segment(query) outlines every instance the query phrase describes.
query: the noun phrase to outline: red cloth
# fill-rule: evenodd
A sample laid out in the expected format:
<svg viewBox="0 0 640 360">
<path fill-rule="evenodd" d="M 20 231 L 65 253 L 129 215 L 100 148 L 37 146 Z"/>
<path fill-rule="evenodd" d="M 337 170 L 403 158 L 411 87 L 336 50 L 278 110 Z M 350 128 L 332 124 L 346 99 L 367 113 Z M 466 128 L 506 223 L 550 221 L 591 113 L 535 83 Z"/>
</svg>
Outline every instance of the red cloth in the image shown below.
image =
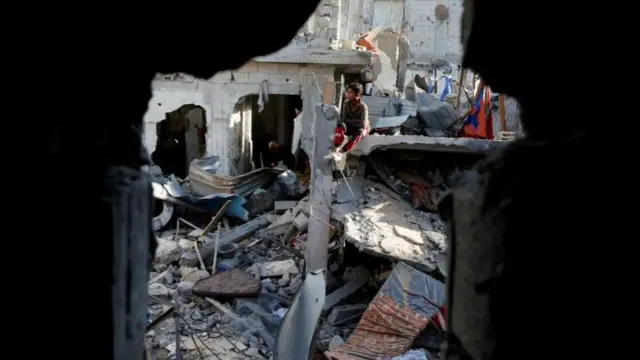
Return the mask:
<svg viewBox="0 0 640 360">
<path fill-rule="evenodd" d="M 344 141 L 345 135 L 346 130 L 344 126 L 337 126 L 335 132 L 334 141 L 334 145 L 337 147 L 341 145 Z M 365 131 L 354 139 L 349 141 L 345 147 L 344 146 L 344 151 L 348 151 L 352 149 L 363 137 L 367 136 L 369 132 L 369 128 L 366 128 Z"/>
<path fill-rule="evenodd" d="M 446 323 L 442 322 L 446 322 L 447 312 L 446 305 L 443 305 L 440 309 L 440 313 L 442 317 L 443 321 L 441 321 L 440 315 L 439 317 L 437 313 L 433 318 L 433 320 L 436 325 L 442 329 L 446 329 Z"/>
<path fill-rule="evenodd" d="M 465 125 L 462 129 L 461 133 L 461 137 L 493 140 L 493 121 L 491 111 L 491 92 L 488 86 L 484 85 L 484 87 L 478 96 L 482 96 L 479 102 L 479 108 L 477 104 L 473 106 L 471 114 L 477 114 L 477 128 L 470 124 Z"/>
</svg>

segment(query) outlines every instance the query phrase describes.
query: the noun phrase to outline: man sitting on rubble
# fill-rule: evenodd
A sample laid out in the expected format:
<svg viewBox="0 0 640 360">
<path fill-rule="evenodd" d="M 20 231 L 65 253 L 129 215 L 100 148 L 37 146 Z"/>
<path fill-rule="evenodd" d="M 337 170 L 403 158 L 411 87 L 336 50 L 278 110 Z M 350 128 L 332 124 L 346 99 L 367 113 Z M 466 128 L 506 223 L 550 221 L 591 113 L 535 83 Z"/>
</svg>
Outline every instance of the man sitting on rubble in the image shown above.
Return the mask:
<svg viewBox="0 0 640 360">
<path fill-rule="evenodd" d="M 341 122 L 336 129 L 334 139 L 334 143 L 338 150 L 342 150 L 349 151 L 360 139 L 368 134 L 370 127 L 368 117 L 368 108 L 366 104 L 360 100 L 363 92 L 363 88 L 361 84 L 355 82 L 348 85 L 346 91 L 347 98 L 342 105 Z"/>
<path fill-rule="evenodd" d="M 282 145 L 275 141 L 271 141 L 268 145 L 269 152 L 267 156 L 268 158 L 267 164 L 272 167 L 276 166 L 281 162 L 289 169 L 294 169 L 296 165 L 295 157 L 293 155 L 291 151 L 288 147 Z"/>
</svg>

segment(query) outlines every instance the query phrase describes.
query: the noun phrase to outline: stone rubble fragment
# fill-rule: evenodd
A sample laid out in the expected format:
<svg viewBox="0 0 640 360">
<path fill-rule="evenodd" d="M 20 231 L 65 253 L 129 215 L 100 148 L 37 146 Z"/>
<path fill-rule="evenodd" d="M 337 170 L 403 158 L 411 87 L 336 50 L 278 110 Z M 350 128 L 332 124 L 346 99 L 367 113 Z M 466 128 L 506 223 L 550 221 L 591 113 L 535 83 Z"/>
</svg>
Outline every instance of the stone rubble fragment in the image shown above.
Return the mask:
<svg viewBox="0 0 640 360">
<path fill-rule="evenodd" d="M 163 285 L 158 283 L 153 283 L 148 286 L 148 291 L 149 295 L 157 297 L 166 297 L 170 294 L 169 293 L 168 289 Z"/>
<path fill-rule="evenodd" d="M 337 306 L 333 308 L 327 318 L 327 323 L 330 325 L 337 326 L 357 322 L 359 318 L 366 310 L 368 306 L 367 304 L 349 304 L 347 305 Z"/>
<path fill-rule="evenodd" d="M 289 259 L 287 260 L 262 263 L 257 264 L 259 267 L 259 273 L 261 278 L 270 277 L 276 277 L 283 276 L 285 273 L 293 275 L 299 273 L 299 269 L 296 266 L 294 260 Z"/>
<path fill-rule="evenodd" d="M 338 335 L 334 335 L 329 344 L 328 347 L 330 350 L 335 349 L 339 347 L 345 343 L 345 341 Z"/>
<path fill-rule="evenodd" d="M 159 264 L 168 265 L 177 261 L 180 259 L 181 252 L 177 243 L 171 240 L 168 240 L 164 238 L 157 238 L 157 245 L 156 252 L 155 256 L 154 263 Z"/>
</svg>

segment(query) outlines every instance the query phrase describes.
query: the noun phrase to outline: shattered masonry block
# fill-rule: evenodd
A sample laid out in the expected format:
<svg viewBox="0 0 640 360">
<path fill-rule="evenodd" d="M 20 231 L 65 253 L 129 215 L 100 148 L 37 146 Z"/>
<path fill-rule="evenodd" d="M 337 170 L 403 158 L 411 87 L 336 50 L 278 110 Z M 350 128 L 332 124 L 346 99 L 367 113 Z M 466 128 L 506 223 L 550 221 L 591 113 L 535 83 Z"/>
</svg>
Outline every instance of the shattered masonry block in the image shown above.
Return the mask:
<svg viewBox="0 0 640 360">
<path fill-rule="evenodd" d="M 293 275 L 298 274 L 299 270 L 293 260 L 289 259 L 290 260 L 268 262 L 256 264 L 259 268 L 259 273 L 262 278 L 269 277 L 277 277 L 282 276 L 286 273 Z"/>
<path fill-rule="evenodd" d="M 369 280 L 371 275 L 369 271 L 363 267 L 359 265 L 355 270 L 352 275 L 352 277 L 345 285 L 326 296 L 325 301 L 324 308 L 323 308 L 325 312 L 328 311 L 367 284 Z"/>
</svg>

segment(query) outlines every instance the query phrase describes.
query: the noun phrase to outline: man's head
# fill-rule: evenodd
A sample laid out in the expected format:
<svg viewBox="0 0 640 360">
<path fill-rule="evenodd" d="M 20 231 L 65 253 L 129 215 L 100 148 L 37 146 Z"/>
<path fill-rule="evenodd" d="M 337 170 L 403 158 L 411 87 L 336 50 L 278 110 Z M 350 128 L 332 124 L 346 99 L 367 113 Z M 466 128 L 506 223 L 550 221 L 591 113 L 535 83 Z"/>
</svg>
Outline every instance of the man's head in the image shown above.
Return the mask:
<svg viewBox="0 0 640 360">
<path fill-rule="evenodd" d="M 347 99 L 351 101 L 355 100 L 359 100 L 363 92 L 363 88 L 361 84 L 355 82 L 347 85 L 346 93 L 347 97 Z"/>
<path fill-rule="evenodd" d="M 277 152 L 280 146 L 276 141 L 271 141 L 270 143 L 269 141 L 268 147 L 271 152 Z"/>
</svg>

